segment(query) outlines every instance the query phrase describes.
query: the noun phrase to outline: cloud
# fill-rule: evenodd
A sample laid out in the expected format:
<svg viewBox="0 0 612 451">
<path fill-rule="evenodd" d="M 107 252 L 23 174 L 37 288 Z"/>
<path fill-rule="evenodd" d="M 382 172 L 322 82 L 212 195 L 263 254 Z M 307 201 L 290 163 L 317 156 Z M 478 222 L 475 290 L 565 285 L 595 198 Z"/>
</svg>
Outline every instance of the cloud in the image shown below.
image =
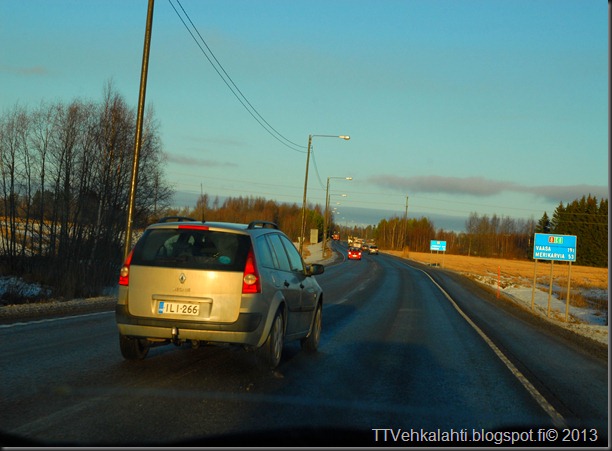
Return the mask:
<svg viewBox="0 0 612 451">
<path fill-rule="evenodd" d="M 438 193 L 455 194 L 460 195 L 464 194 L 476 196 L 489 196 L 501 193 L 502 191 L 516 190 L 518 186 L 514 183 L 489 180 L 482 177 L 470 177 L 466 178 L 433 176 L 404 177 L 390 176 L 377 176 L 369 179 L 370 182 L 382 187 L 388 188 L 404 192 L 406 191 L 428 193 Z"/>
<path fill-rule="evenodd" d="M 167 156 L 167 161 L 170 163 L 175 163 L 181 165 L 200 167 L 238 167 L 238 165 L 234 163 L 225 162 L 207 159 L 203 159 L 181 155 L 177 155 L 168 153 Z"/>
<path fill-rule="evenodd" d="M 609 190 L 607 186 L 601 186 L 581 184 L 582 185 L 562 186 L 553 186 L 527 187 L 524 191 L 540 196 L 552 201 L 572 201 L 580 198 L 583 196 L 591 195 L 598 198 L 596 199 L 609 198 Z"/>
<path fill-rule="evenodd" d="M 3 65 L 0 65 L 0 72 L 4 72 L 13 74 L 26 76 L 35 75 L 44 75 L 48 74 L 48 70 L 44 67 L 40 66 L 24 67 L 15 67 Z"/>
<path fill-rule="evenodd" d="M 560 186 L 551 185 L 545 186 L 529 186 L 518 184 L 514 182 L 487 179 L 483 177 L 468 177 L 464 178 L 454 177 L 430 176 L 404 177 L 382 175 L 369 178 L 368 181 L 378 186 L 403 192 L 434 193 L 439 193 L 457 195 L 469 195 L 479 197 L 487 197 L 499 194 L 503 192 L 512 192 L 527 193 L 544 198 L 549 201 L 556 202 L 564 201 L 569 202 L 589 194 L 595 196 L 599 199 L 608 197 L 608 186 L 603 186 L 580 184 L 582 185 Z"/>
</svg>

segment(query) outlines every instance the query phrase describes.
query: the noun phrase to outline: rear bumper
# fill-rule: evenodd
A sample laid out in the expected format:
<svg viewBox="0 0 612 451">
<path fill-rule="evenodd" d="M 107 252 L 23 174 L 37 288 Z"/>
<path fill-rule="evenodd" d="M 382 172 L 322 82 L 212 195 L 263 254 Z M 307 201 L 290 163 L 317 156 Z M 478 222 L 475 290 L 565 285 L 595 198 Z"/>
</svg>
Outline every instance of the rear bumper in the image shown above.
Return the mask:
<svg viewBox="0 0 612 451">
<path fill-rule="evenodd" d="M 117 325 L 121 334 L 125 336 L 146 338 L 167 339 L 177 338 L 181 340 L 197 340 L 210 342 L 242 344 L 256 346 L 260 340 L 263 333 L 264 323 L 262 315 L 258 313 L 240 313 L 238 319 L 232 323 L 204 322 L 200 321 L 152 318 L 136 317 L 129 313 L 126 305 L 117 303 L 115 311 Z"/>
</svg>

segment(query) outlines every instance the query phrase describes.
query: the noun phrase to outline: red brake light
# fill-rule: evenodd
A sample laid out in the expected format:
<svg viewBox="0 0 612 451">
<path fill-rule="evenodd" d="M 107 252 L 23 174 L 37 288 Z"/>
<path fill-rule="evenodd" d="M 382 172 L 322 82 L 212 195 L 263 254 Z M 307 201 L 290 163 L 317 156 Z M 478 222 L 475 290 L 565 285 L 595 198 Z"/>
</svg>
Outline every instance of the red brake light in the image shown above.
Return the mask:
<svg viewBox="0 0 612 451">
<path fill-rule="evenodd" d="M 261 288 L 259 276 L 255 262 L 255 258 L 254 255 L 252 247 L 248 254 L 243 275 L 243 279 L 242 294 L 259 293 L 261 292 Z"/>
<path fill-rule="evenodd" d="M 128 255 L 120 271 L 119 281 L 119 285 L 124 286 L 128 286 L 129 284 L 129 269 L 134 250 L 132 249 Z"/>
<path fill-rule="evenodd" d="M 209 230 L 209 226 L 199 225 L 186 224 L 182 224 L 178 226 L 178 229 L 185 229 L 204 230 Z"/>
</svg>

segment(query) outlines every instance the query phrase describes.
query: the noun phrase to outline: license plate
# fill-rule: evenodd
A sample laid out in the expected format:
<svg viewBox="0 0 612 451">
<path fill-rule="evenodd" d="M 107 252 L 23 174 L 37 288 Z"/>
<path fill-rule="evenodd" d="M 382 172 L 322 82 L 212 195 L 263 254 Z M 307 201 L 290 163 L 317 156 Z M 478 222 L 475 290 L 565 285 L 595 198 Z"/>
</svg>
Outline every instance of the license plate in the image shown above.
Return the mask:
<svg viewBox="0 0 612 451">
<path fill-rule="evenodd" d="M 199 315 L 200 311 L 200 306 L 197 304 L 184 303 L 178 302 L 160 301 L 158 305 L 158 314 L 175 314 L 182 315 L 195 316 Z"/>
</svg>

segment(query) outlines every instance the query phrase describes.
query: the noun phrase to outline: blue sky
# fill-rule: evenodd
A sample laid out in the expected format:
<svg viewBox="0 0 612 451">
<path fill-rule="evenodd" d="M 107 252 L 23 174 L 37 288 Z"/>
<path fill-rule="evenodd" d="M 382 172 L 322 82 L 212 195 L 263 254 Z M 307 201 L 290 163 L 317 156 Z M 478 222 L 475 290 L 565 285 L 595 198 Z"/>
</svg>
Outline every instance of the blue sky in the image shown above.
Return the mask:
<svg viewBox="0 0 612 451">
<path fill-rule="evenodd" d="M 407 196 L 409 217 L 432 216 L 435 226 L 452 228 L 439 215 L 457 216 L 460 225 L 470 213 L 539 219 L 546 210 L 550 216 L 560 202 L 566 203 L 587 194 L 608 198 L 608 4 L 597 0 L 155 0 L 146 104 L 154 109 L 168 161 L 167 176 L 177 191 L 176 204 L 193 205 L 201 190 L 212 196 L 255 196 L 302 205 L 308 135 L 350 135 L 351 140 L 314 136 L 309 172 L 307 201 L 324 205 L 326 181 L 330 177 L 331 202 L 340 210 L 336 220 L 346 224 L 377 224 L 378 218 L 404 214 Z M 131 105 L 137 105 L 147 9 L 147 0 L 0 0 L 0 114 L 18 104 L 35 108 L 43 101 L 102 100 L 104 87 L 111 79 L 116 89 Z M 214 69 L 175 11 L 189 24 L 183 9 L 228 75 L 259 115 L 285 138 L 273 137 L 237 99 Z M 365 217 L 356 209 L 381 210 Z"/>
</svg>

